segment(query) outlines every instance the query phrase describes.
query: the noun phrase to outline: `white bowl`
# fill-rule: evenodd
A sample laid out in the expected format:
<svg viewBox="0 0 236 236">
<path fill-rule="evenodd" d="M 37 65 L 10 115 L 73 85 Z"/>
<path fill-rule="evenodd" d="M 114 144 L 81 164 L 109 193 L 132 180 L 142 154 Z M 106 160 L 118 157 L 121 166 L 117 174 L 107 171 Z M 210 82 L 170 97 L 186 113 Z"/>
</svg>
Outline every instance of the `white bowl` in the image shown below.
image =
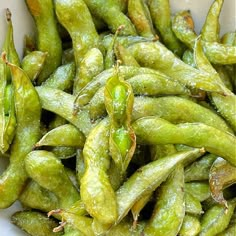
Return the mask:
<svg viewBox="0 0 236 236">
<path fill-rule="evenodd" d="M 23 46 L 23 39 L 26 34 L 30 34 L 33 32 L 33 28 L 34 24 L 25 4 L 24 0 L 0 0 L 0 47 L 1 49 L 5 34 L 6 30 L 5 11 L 6 7 L 10 9 L 12 13 L 12 19 L 14 27 L 14 39 L 17 51 L 22 58 Z M 214 0 L 170 0 L 173 14 L 177 11 L 185 9 L 190 9 L 195 22 L 196 32 L 199 33 L 204 21 L 209 8 L 213 1 Z M 221 24 L 221 35 L 227 32 L 236 30 L 236 6 L 235 0 L 225 0 L 223 8 L 221 14 L 220 20 Z M 0 210 L 0 236 L 21 236 L 25 235 L 16 227 L 10 223 L 10 217 L 12 213 L 20 209 L 20 205 L 16 202 L 13 206 L 9 208 L 4 210 Z M 0 175 L 7 165 L 7 161 L 0 158 Z"/>
</svg>

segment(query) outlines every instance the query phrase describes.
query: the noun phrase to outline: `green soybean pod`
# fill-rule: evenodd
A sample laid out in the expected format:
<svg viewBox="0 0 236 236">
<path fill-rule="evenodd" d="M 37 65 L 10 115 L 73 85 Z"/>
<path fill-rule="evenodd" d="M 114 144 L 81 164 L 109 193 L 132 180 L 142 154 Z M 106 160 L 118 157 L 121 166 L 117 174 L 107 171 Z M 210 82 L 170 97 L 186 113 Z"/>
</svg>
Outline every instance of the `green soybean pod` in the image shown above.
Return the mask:
<svg viewBox="0 0 236 236">
<path fill-rule="evenodd" d="M 229 161 L 232 165 L 236 166 L 236 154 L 234 148 L 236 144 L 236 139 L 234 135 L 227 133 L 210 126 L 200 123 L 186 123 L 175 125 L 167 121 L 157 117 L 146 117 L 135 121 L 132 125 L 134 130 L 137 137 L 137 143 L 144 144 L 184 144 L 188 146 L 197 147 L 204 147 L 208 151 L 216 155 L 222 156 L 225 159 Z"/>
<path fill-rule="evenodd" d="M 59 204 L 58 199 L 55 194 L 48 190 L 42 187 L 36 182 L 32 180 L 26 185 L 26 186 L 23 191 L 19 197 L 19 199 L 22 205 L 26 208 L 36 209 L 44 212 L 48 212 L 54 209 L 58 209 L 59 208 Z"/>
<path fill-rule="evenodd" d="M 236 223 L 230 226 L 222 232 L 219 234 L 216 235 L 219 236 L 234 236 L 236 231 Z"/>
<path fill-rule="evenodd" d="M 74 62 L 70 62 L 70 63 L 59 66 L 48 78 L 47 80 L 42 83 L 42 86 L 45 86 L 53 88 L 58 89 L 65 91 L 72 91 L 74 78 L 75 76 L 75 64 Z"/>
<path fill-rule="evenodd" d="M 96 15 L 105 21 L 108 26 L 113 33 L 117 30 L 119 26 L 124 25 L 125 27 L 123 31 L 121 33 L 124 35 L 136 35 L 136 32 L 134 27 L 129 19 L 120 9 L 119 3 L 117 1 L 113 0 L 108 0 L 104 1 L 104 0 L 99 1 L 91 0 L 85 0 L 85 2 L 88 6 L 93 15 Z"/>
<path fill-rule="evenodd" d="M 236 204 L 235 199 L 230 199 L 232 200 L 228 201 L 228 206 L 227 211 L 224 206 L 218 204 L 213 206 L 208 210 L 206 212 L 203 216 L 201 220 L 201 231 L 199 235 L 200 236 L 207 236 L 216 235 L 220 233 L 226 229 L 229 223 L 234 211 L 235 207 Z"/>
<path fill-rule="evenodd" d="M 35 147 L 44 146 L 66 146 L 82 148 L 84 144 L 85 140 L 85 138 L 82 132 L 80 131 L 74 126 L 70 124 L 66 124 L 53 129 L 44 135 L 35 145 Z"/>
<path fill-rule="evenodd" d="M 195 181 L 193 182 L 185 183 L 185 191 L 193 196 L 198 200 L 201 202 L 207 199 L 211 196 L 209 185 L 209 183 L 204 181 Z"/>
<path fill-rule="evenodd" d="M 213 163 L 216 159 L 217 158 L 215 155 L 211 154 L 206 154 L 206 155 L 201 158 L 202 159 L 197 160 L 190 165 L 185 168 L 185 182 L 197 181 L 208 180 L 209 178 L 209 172 L 211 167 Z"/>
<path fill-rule="evenodd" d="M 172 173 L 171 173 L 167 179 L 160 187 L 158 191 L 158 195 L 155 206 L 154 210 L 150 219 L 145 226 L 144 230 L 144 234 L 148 236 L 149 235 L 155 236 L 156 235 L 166 235 L 175 236 L 179 231 L 182 224 L 185 213 L 184 194 L 183 187 L 184 189 L 184 174 L 183 165 L 180 164 L 176 166 Z"/>
<path fill-rule="evenodd" d="M 146 97 L 141 96 L 139 97 L 135 97 L 134 103 L 134 107 L 132 115 L 133 115 L 133 121 L 143 117 L 150 116 L 158 116 L 175 124 L 188 122 L 191 123 L 198 122 L 203 123 L 209 126 L 212 126 L 224 132 L 234 133 L 228 125 L 221 117 L 211 110 L 200 105 L 188 99 L 175 96 L 168 96 L 156 98 Z"/>
<path fill-rule="evenodd" d="M 59 115 L 64 118 L 72 124 L 74 125 L 80 130 L 87 136 L 91 129 L 95 126 L 97 122 L 91 122 L 88 111 L 84 110 L 80 111 L 78 114 L 74 114 L 74 104 L 75 96 L 57 89 L 52 88 L 45 86 L 37 86 L 39 87 L 35 87 L 38 93 L 43 108 L 56 114 Z"/>
<path fill-rule="evenodd" d="M 212 4 L 207 14 L 205 21 L 201 30 L 201 35 L 203 40 L 210 42 L 219 42 L 219 35 L 220 29 L 219 18 L 220 14 L 224 1 L 225 0 L 215 0 Z"/>
<path fill-rule="evenodd" d="M 36 150 L 38 151 L 33 151 L 29 153 L 25 159 L 25 168 L 29 176 L 41 186 L 52 192 L 57 196 L 59 203 L 59 207 L 64 209 L 68 208 L 72 205 L 78 200 L 80 199 L 80 195 L 72 183 L 67 174 L 65 170 L 63 165 L 60 160 L 58 160 L 54 154 L 50 152 L 42 150 Z M 50 181 L 47 180 L 50 179 Z"/>
<path fill-rule="evenodd" d="M 31 81 L 35 81 L 42 70 L 47 57 L 47 52 L 35 51 L 33 51 L 29 53 L 22 59 L 21 66 L 21 67 L 26 73 L 31 80 Z"/>
<path fill-rule="evenodd" d="M 0 208 L 5 208 L 10 206 L 19 196 L 23 188 L 28 177 L 26 172 L 24 168 L 24 160 L 26 155 L 32 150 L 33 146 L 37 141 L 40 135 L 40 127 L 41 107 L 38 95 L 30 80 L 24 72 L 18 67 L 8 62 L 6 62 L 10 69 L 12 74 L 12 79 L 14 91 L 15 106 L 17 123 L 17 127 L 16 132 L 13 143 L 11 147 L 10 164 L 1 176 L 0 187 Z"/>
<path fill-rule="evenodd" d="M 180 230 L 178 234 L 180 236 L 197 236 L 199 233 L 201 229 L 201 227 L 199 219 L 195 216 L 188 214 L 186 214 L 184 218 L 183 223 Z"/>
<path fill-rule="evenodd" d="M 191 214 L 194 215 L 201 215 L 203 212 L 201 204 L 199 200 L 190 193 L 189 192 L 185 192 L 185 213 Z"/>
<path fill-rule="evenodd" d="M 176 165 L 184 162 L 189 159 L 195 159 L 203 154 L 203 150 L 199 149 L 195 149 L 183 152 L 179 152 L 175 154 L 170 155 L 145 165 L 139 169 L 125 182 L 123 184 L 116 192 L 117 205 L 118 211 L 118 219 L 113 223 L 117 224 L 124 218 L 135 203 L 146 194 L 155 190 L 161 183 L 165 181 L 169 174 L 175 169 Z"/>
<path fill-rule="evenodd" d="M 184 85 L 188 87 L 200 89 L 206 91 L 215 92 L 226 95 L 232 94 L 222 84 L 215 80 L 215 76 L 203 71 L 198 70 L 186 64 L 178 58 L 162 44 L 159 42 L 145 42 L 143 43 L 139 43 L 129 46 L 128 49 L 135 58 L 140 65 L 158 70 L 163 73 L 171 77 L 179 82 Z"/>
<path fill-rule="evenodd" d="M 50 74 L 61 64 L 62 52 L 62 46 L 60 37 L 57 29 L 55 12 L 54 11 L 54 4 L 52 0 L 25 0 L 29 10 L 34 19 L 36 25 L 37 35 L 37 49 L 43 52 L 47 52 L 47 57 L 45 62 L 44 67 L 38 77 L 37 82 L 40 84 L 47 79 Z"/>
<path fill-rule="evenodd" d="M 169 0 L 152 0 L 150 1 L 149 2 L 149 6 L 151 14 L 152 19 L 155 26 L 161 36 L 161 38 L 168 49 L 169 48 L 174 53 L 180 57 L 182 56 L 184 50 L 184 46 L 183 45 L 175 35 L 172 29 L 171 11 L 170 6 Z"/>
<path fill-rule="evenodd" d="M 88 136 L 85 143 L 83 151 L 83 156 L 85 164 L 85 168 L 84 173 L 80 181 L 80 188 L 81 198 L 85 204 L 85 208 L 91 216 L 102 224 L 112 224 L 117 218 L 117 205 L 114 191 L 111 185 L 107 172 L 109 168 L 110 164 L 109 147 L 109 123 L 108 119 L 104 119 L 96 125 L 91 131 Z"/>
<path fill-rule="evenodd" d="M 33 211 L 20 211 L 22 212 L 17 212 L 12 215 L 11 218 L 12 223 L 14 224 L 23 230 L 29 235 L 36 236 L 44 236 L 63 235 L 63 232 L 60 232 L 54 233 L 53 230 L 57 225 L 56 221 L 52 219 L 50 219 L 45 215 L 39 212 Z"/>
<path fill-rule="evenodd" d="M 219 76 L 208 60 L 204 53 L 200 40 L 197 40 L 195 45 L 194 52 L 194 56 L 196 65 L 199 69 L 215 75 L 215 79 L 219 84 L 221 83 L 228 91 L 229 96 L 224 96 L 220 94 L 216 93 L 214 93 L 210 94 L 210 97 L 213 103 L 216 107 L 218 111 L 229 123 L 232 127 L 235 132 L 236 130 L 236 118 L 235 120 L 236 113 L 235 106 L 236 100 L 236 96 L 231 91 L 227 89 L 221 80 Z"/>
<path fill-rule="evenodd" d="M 148 7 L 145 1 L 141 0 L 129 0 L 128 3 L 128 15 L 130 19 L 134 25 L 139 35 L 145 37 L 155 37 L 155 33 L 151 17 Z"/>
</svg>

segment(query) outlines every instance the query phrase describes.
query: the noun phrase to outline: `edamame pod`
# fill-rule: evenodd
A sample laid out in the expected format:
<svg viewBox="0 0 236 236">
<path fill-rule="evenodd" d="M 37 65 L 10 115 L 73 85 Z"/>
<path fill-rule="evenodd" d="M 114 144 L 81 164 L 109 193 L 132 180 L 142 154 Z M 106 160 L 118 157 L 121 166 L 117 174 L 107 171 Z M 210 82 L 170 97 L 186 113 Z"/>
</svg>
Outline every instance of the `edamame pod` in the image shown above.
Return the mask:
<svg viewBox="0 0 236 236">
<path fill-rule="evenodd" d="M 186 123 L 175 125 L 167 121 L 157 117 L 146 117 L 135 121 L 132 126 L 134 130 L 137 137 L 137 143 L 153 144 L 183 144 L 194 147 L 203 147 L 208 151 L 216 155 L 221 156 L 235 166 L 236 164 L 236 155 L 235 151 L 236 139 L 234 135 L 221 131 L 213 127 L 200 123 Z"/>
<path fill-rule="evenodd" d="M 214 81 L 214 76 L 206 72 L 198 70 L 186 64 L 175 56 L 175 55 L 159 42 L 154 42 L 150 43 L 144 42 L 146 43 L 139 43 L 129 46 L 128 49 L 135 58 L 140 65 L 158 70 L 163 73 L 171 77 L 176 80 L 180 83 L 188 87 L 200 89 L 206 91 L 216 92 L 221 94 L 228 95 L 229 91 L 220 83 L 218 81 Z"/>
<path fill-rule="evenodd" d="M 110 157 L 108 152 L 109 148 L 109 122 L 107 119 L 103 119 L 99 124 L 92 129 L 87 138 L 84 147 L 83 152 L 83 156 L 85 164 L 85 169 L 84 174 L 80 181 L 80 187 L 81 197 L 85 205 L 85 208 L 91 216 L 102 224 L 112 224 L 116 220 L 117 216 L 117 205 L 114 191 L 111 185 L 107 171 L 109 167 L 110 163 Z"/>
<path fill-rule="evenodd" d="M 206 212 L 202 218 L 201 221 L 201 230 L 199 236 L 208 236 L 215 235 L 224 231 L 227 227 L 233 214 L 235 207 L 236 204 L 235 199 L 231 199 L 228 203 L 228 209 L 226 210 L 224 206 L 220 205 L 219 204 L 215 205 L 208 210 Z"/>
<path fill-rule="evenodd" d="M 25 56 L 22 61 L 21 64 L 22 69 L 24 70 L 30 79 L 31 81 L 35 81 L 42 70 L 47 57 L 47 52 L 36 51 L 32 51 Z"/>
<path fill-rule="evenodd" d="M 66 146 L 82 148 L 84 144 L 85 140 L 85 138 L 81 131 L 80 131 L 74 126 L 70 124 L 66 124 L 53 129 L 44 135 L 35 145 L 35 147 L 44 146 Z"/>
<path fill-rule="evenodd" d="M 38 95 L 30 80 L 24 72 L 18 67 L 6 61 L 6 62 L 10 69 L 12 74 L 12 81 L 14 88 L 15 109 L 16 111 L 17 127 L 16 132 L 12 146 L 11 145 L 10 163 L 9 167 L 4 171 L 1 177 L 0 184 L 0 208 L 5 208 L 10 206 L 19 196 L 23 188 L 28 177 L 24 167 L 24 160 L 26 155 L 32 150 L 33 146 L 37 141 L 40 135 L 40 127 L 41 107 Z"/>
<path fill-rule="evenodd" d="M 119 26 L 124 25 L 125 27 L 123 31 L 122 32 L 123 35 L 136 35 L 136 32 L 134 27 L 127 16 L 120 10 L 120 7 L 118 2 L 114 0 L 105 0 L 107 1 L 102 0 L 98 1 L 92 0 L 85 0 L 85 2 L 88 6 L 91 12 L 99 17 L 104 20 L 112 32 L 115 33 Z"/>
<path fill-rule="evenodd" d="M 56 17 L 54 11 L 54 5 L 53 0 L 25 0 L 29 10 L 35 22 L 37 31 L 37 49 L 43 52 L 47 52 L 47 57 L 43 68 L 41 72 L 38 77 L 38 83 L 40 84 L 47 79 L 50 74 L 61 64 L 62 52 L 62 45 L 60 37 L 57 28 L 56 21 Z"/>
<path fill-rule="evenodd" d="M 135 203 L 137 201 L 144 195 L 149 192 L 153 192 L 163 181 L 165 181 L 169 174 L 173 171 L 177 164 L 182 163 L 188 159 L 195 159 L 203 154 L 203 150 L 199 149 L 194 149 L 192 150 L 183 152 L 179 152 L 175 154 L 160 159 L 150 163 L 144 166 L 139 169 L 125 182 L 123 184 L 116 192 L 117 203 L 118 213 L 118 217 L 115 224 L 118 224 L 125 216 Z"/>
<path fill-rule="evenodd" d="M 224 198 L 223 193 L 223 189 L 235 183 L 236 183 L 236 167 L 231 165 L 221 157 L 218 157 L 214 162 L 211 167 L 209 174 L 209 182 L 211 193 L 211 195 L 215 201 L 226 206 L 227 208 L 227 202 Z"/>
<path fill-rule="evenodd" d="M 183 223 L 180 230 L 178 235 L 181 236 L 197 236 L 199 233 L 201 229 L 201 227 L 200 222 L 196 216 L 191 216 L 193 215 L 186 214 L 184 218 Z"/>
<path fill-rule="evenodd" d="M 203 212 L 202 207 L 200 201 L 196 198 L 189 192 L 185 192 L 185 213 L 195 215 L 201 215 Z"/>
<path fill-rule="evenodd" d="M 35 236 L 44 236 L 63 235 L 63 232 L 59 232 L 55 233 L 53 232 L 53 228 L 57 225 L 56 221 L 52 219 L 50 219 L 45 215 L 39 212 L 33 211 L 23 211 L 21 212 L 17 212 L 12 215 L 11 218 L 12 223 L 14 224 L 26 232 L 30 235 Z"/>
<path fill-rule="evenodd" d="M 156 28 L 160 34 L 161 38 L 166 46 L 168 48 L 174 53 L 180 57 L 182 56 L 184 50 L 184 46 L 175 35 L 172 29 L 171 11 L 170 6 L 169 0 L 153 0 L 149 1 L 149 6 L 152 19 L 154 24 Z"/>
<path fill-rule="evenodd" d="M 166 235 L 175 236 L 179 231 L 183 221 L 185 213 L 184 194 L 183 187 L 184 189 L 184 174 L 183 165 L 179 164 L 175 168 L 164 183 L 160 187 L 154 210 L 150 219 L 145 226 L 144 231 L 144 235 L 153 235 L 151 236 Z"/>
<path fill-rule="evenodd" d="M 80 195 L 72 183 L 67 174 L 60 160 L 58 160 L 54 154 L 50 152 L 42 150 L 36 150 L 38 151 L 33 151 L 29 153 L 25 159 L 25 168 L 30 177 L 35 181 L 41 186 L 54 193 L 57 197 L 59 201 L 59 206 L 64 209 L 68 208 L 72 205 L 78 200 L 80 199 Z M 47 180 L 50 179 L 50 181 Z"/>
</svg>

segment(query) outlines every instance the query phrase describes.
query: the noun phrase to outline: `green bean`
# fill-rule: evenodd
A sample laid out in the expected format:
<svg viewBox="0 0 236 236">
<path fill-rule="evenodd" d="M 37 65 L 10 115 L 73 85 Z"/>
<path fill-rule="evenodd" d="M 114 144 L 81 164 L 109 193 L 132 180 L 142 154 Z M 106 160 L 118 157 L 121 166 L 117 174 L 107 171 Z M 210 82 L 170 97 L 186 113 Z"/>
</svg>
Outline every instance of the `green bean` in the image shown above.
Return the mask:
<svg viewBox="0 0 236 236">
<path fill-rule="evenodd" d="M 85 140 L 85 138 L 83 134 L 77 128 L 72 125 L 68 124 L 65 124 L 54 129 L 45 134 L 35 145 L 35 147 L 44 146 L 68 146 L 82 148 L 84 144 Z"/>
<path fill-rule="evenodd" d="M 155 145 L 156 144 L 178 144 L 178 143 L 200 148 L 203 147 L 208 151 L 216 155 L 222 156 L 223 158 L 227 160 L 234 165 L 236 165 L 236 154 L 234 148 L 236 144 L 236 137 L 228 133 L 223 132 L 217 129 L 207 125 L 200 123 L 186 123 L 175 125 L 167 121 L 157 117 L 146 117 L 135 121 L 133 125 L 134 130 L 137 137 L 137 143 L 142 143 Z"/>
<path fill-rule="evenodd" d="M 85 0 L 85 2 L 88 6 L 91 12 L 95 15 L 99 17 L 104 20 L 112 32 L 115 33 L 115 32 L 119 26 L 124 25 L 125 27 L 123 31 L 121 33 L 124 35 L 136 35 L 136 32 L 134 27 L 127 16 L 122 12 L 121 13 L 120 7 L 118 2 L 114 0 L 109 0 L 103 1 L 105 0 L 100 1 L 90 0 Z"/>
<path fill-rule="evenodd" d="M 207 182 L 201 181 L 195 181 L 193 182 L 185 183 L 185 191 L 189 193 L 193 196 L 198 200 L 201 202 L 207 199 L 211 196 L 209 185 Z"/>
<path fill-rule="evenodd" d="M 57 28 L 56 21 L 56 17 L 54 11 L 53 1 L 51 0 L 44 1 L 40 0 L 35 1 L 31 0 L 25 0 L 29 10 L 34 20 L 36 25 L 37 35 L 37 49 L 43 52 L 47 52 L 47 57 L 43 68 L 41 72 L 38 77 L 38 83 L 40 84 L 47 79 L 48 76 L 61 64 L 62 50 L 62 46 L 60 37 Z"/>
<path fill-rule="evenodd" d="M 214 161 L 214 162 L 211 167 L 209 174 L 209 181 L 211 193 L 211 195 L 215 201 L 226 206 L 227 208 L 227 202 L 224 198 L 223 193 L 223 189 L 235 183 L 236 183 L 236 167 L 233 166 L 223 159 L 219 157 Z"/>
<path fill-rule="evenodd" d="M 201 215 L 203 212 L 201 204 L 199 200 L 190 193 L 188 192 L 186 192 L 185 195 L 185 213 L 195 215 Z"/>
<path fill-rule="evenodd" d="M 173 171 L 169 176 L 165 182 L 160 186 L 159 193 L 155 207 L 152 215 L 150 219 L 147 223 L 144 229 L 144 235 L 171 235 L 175 236 L 179 231 L 185 214 L 184 197 L 184 193 L 183 189 L 184 185 L 184 173 L 182 165 L 177 165 Z"/>
<path fill-rule="evenodd" d="M 90 131 L 92 127 L 96 125 L 96 123 L 91 123 L 88 112 L 86 110 L 84 111 L 79 112 L 78 114 L 74 115 L 74 101 L 75 97 L 74 96 L 60 90 L 51 88 L 44 86 L 39 87 L 41 86 L 37 87 L 36 88 L 36 89 L 40 98 L 41 103 L 43 108 L 47 110 L 51 111 L 59 115 L 67 120 L 74 125 L 80 130 L 87 136 Z"/>
<path fill-rule="evenodd" d="M 74 62 L 70 62 L 70 63 L 63 65 L 59 67 L 49 76 L 47 80 L 42 83 L 42 86 L 45 86 L 53 88 L 58 89 L 65 91 L 71 91 L 73 86 L 73 82 L 75 75 L 75 66 Z"/>
<path fill-rule="evenodd" d="M 221 117 L 216 114 L 209 109 L 202 106 L 187 99 L 174 96 L 168 96 L 164 97 L 157 98 L 139 97 L 135 97 L 134 103 L 133 116 L 134 121 L 141 117 L 150 116 L 158 116 L 173 123 L 182 123 L 189 122 L 191 123 L 196 122 L 200 122 L 213 127 L 222 130 L 220 131 L 228 132 L 232 133 L 232 131 Z"/>
<path fill-rule="evenodd" d="M 26 232 L 30 235 L 37 236 L 48 236 L 59 235 L 63 235 L 63 232 L 59 232 L 55 233 L 54 234 L 53 229 L 57 224 L 55 220 L 49 218 L 43 214 L 35 211 L 21 211 L 23 212 L 18 212 L 14 213 L 11 217 L 12 223 L 13 223 L 20 228 Z"/>
<path fill-rule="evenodd" d="M 54 209 L 60 208 L 59 207 L 58 199 L 55 195 L 55 194 L 46 189 L 42 187 L 36 182 L 32 180 L 26 185 L 26 186 L 23 191 L 19 197 L 19 199 L 21 203 L 24 207 L 29 208 L 36 209 L 44 212 L 48 212 Z"/>
<path fill-rule="evenodd" d="M 8 62 L 6 62 L 10 69 L 12 74 L 12 80 L 14 91 L 15 106 L 17 123 L 16 133 L 14 139 L 13 143 L 11 146 L 10 160 L 10 164 L 6 170 L 2 173 L 0 184 L 0 208 L 5 208 L 9 206 L 17 199 L 21 192 L 25 184 L 25 182 L 28 176 L 24 168 L 24 160 L 26 155 L 32 150 L 33 146 L 38 139 L 40 134 L 40 124 L 41 108 L 39 100 L 37 93 L 26 74 L 18 67 Z"/>
<path fill-rule="evenodd" d="M 201 30 L 202 39 L 209 42 L 219 42 L 219 33 L 220 29 L 219 18 L 220 14 L 223 4 L 224 0 L 215 0 L 212 4 L 209 10 L 205 21 L 203 26 Z"/>
<path fill-rule="evenodd" d="M 171 12 L 169 0 L 151 0 L 149 4 L 152 19 L 154 24 L 156 28 L 159 32 L 161 36 L 161 38 L 168 49 L 169 48 L 172 52 L 181 57 L 183 53 L 184 49 L 184 47 L 182 44 L 175 35 L 172 29 L 171 16 Z"/>
<path fill-rule="evenodd" d="M 89 214 L 103 224 L 111 224 L 116 220 L 117 216 L 117 209 L 115 195 L 114 191 L 110 183 L 107 173 L 110 163 L 110 157 L 108 153 L 109 137 L 109 123 L 107 119 L 103 119 L 90 133 L 86 140 L 83 151 L 83 155 L 85 164 L 85 171 L 83 176 L 81 179 L 81 183 L 80 187 L 81 197 Z"/>
<path fill-rule="evenodd" d="M 78 192 L 72 183 L 65 171 L 64 167 L 60 161 L 55 157 L 53 153 L 41 150 L 33 151 L 28 154 L 25 160 L 25 168 L 30 177 L 35 181 L 41 186 L 54 193 L 57 197 L 59 202 L 59 206 L 65 209 L 69 207 L 81 198 L 80 197 Z"/>
<path fill-rule="evenodd" d="M 46 57 L 47 59 L 47 54 L 46 52 L 36 51 L 32 51 L 25 56 L 22 61 L 21 64 L 22 69 L 24 70 L 30 79 L 31 81 L 35 81 L 42 70 L 45 63 Z"/>
<path fill-rule="evenodd" d="M 201 226 L 199 221 L 197 217 L 187 214 L 186 214 L 184 218 L 183 223 L 180 230 L 178 235 L 181 236 L 197 236 L 199 233 L 201 229 Z"/>
<path fill-rule="evenodd" d="M 116 192 L 117 203 L 118 211 L 118 218 L 115 223 L 118 224 L 124 217 L 132 207 L 136 201 L 138 201 L 144 195 L 149 192 L 154 191 L 168 176 L 174 169 L 178 163 L 184 162 L 188 159 L 195 159 L 200 156 L 201 156 L 203 151 L 198 149 L 193 150 L 184 152 L 180 152 L 155 161 L 148 164 L 144 166 L 139 169 L 125 182 L 123 184 Z"/>
<path fill-rule="evenodd" d="M 229 93 L 227 89 L 216 81 L 214 81 L 214 76 L 206 72 L 198 70 L 189 66 L 176 57 L 172 52 L 168 50 L 165 46 L 158 42 L 146 43 L 138 43 L 129 47 L 129 50 L 141 66 L 149 67 L 158 70 L 163 73 L 171 77 L 186 86 L 193 88 L 202 89 L 200 90 L 215 92 L 227 95 Z"/>
<path fill-rule="evenodd" d="M 236 202 L 235 204 L 235 199 L 231 199 L 233 200 L 228 201 L 228 208 L 226 211 L 224 206 L 218 204 L 212 207 L 208 210 L 206 212 L 203 216 L 201 220 L 201 231 L 199 235 L 200 236 L 208 236 L 215 235 L 219 233 L 220 233 L 226 229 L 230 221 L 230 219 L 233 214 L 235 208 Z"/>
<path fill-rule="evenodd" d="M 215 155 L 211 154 L 204 155 L 201 159 L 196 161 L 190 165 L 185 168 L 185 182 L 197 181 L 208 180 L 209 178 L 209 172 L 211 167 L 213 163 L 216 159 L 217 158 Z"/>
<path fill-rule="evenodd" d="M 134 25 L 139 35 L 145 37 L 155 37 L 155 33 L 154 28 L 152 22 L 151 16 L 147 5 L 143 0 L 129 0 L 128 3 L 128 15 L 130 19 Z"/>
</svg>

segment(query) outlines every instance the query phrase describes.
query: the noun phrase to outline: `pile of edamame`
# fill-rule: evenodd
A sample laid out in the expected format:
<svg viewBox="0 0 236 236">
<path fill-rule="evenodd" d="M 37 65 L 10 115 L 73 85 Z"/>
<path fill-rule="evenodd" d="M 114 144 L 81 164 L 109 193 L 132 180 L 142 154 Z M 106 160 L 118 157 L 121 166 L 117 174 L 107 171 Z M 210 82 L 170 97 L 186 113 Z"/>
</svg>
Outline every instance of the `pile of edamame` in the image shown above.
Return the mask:
<svg viewBox="0 0 236 236">
<path fill-rule="evenodd" d="M 229 32 L 220 37 L 220 14 L 224 0 L 213 0 L 199 36 L 194 30 L 194 22 L 190 11 L 184 10 L 173 14 L 168 0 L 24 0 L 35 22 L 36 35 L 25 37 L 23 60 L 19 59 L 14 44 L 12 23 L 10 9 L 6 10 L 7 31 L 0 61 L 0 140 L 1 158 L 9 158 L 9 165 L 0 177 L 0 209 L 7 208 L 19 200 L 25 210 L 12 214 L 12 222 L 30 235 L 37 236 L 63 235 L 68 236 L 91 236 L 96 235 L 129 236 L 233 236 L 236 232 L 236 95 L 236 32 Z"/>
</svg>

